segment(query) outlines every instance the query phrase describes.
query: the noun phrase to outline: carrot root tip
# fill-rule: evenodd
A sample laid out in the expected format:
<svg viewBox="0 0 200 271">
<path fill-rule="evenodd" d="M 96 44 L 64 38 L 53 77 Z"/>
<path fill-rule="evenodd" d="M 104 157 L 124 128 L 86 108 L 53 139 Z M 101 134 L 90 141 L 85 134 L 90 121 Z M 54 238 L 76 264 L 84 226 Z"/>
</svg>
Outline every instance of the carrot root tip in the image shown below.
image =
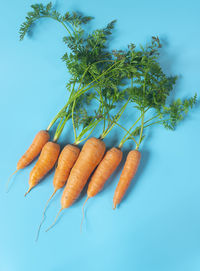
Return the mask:
<svg viewBox="0 0 200 271">
<path fill-rule="evenodd" d="M 54 227 L 56 223 L 59 216 L 59 215 L 63 209 L 64 208 L 61 208 L 58 213 L 52 225 L 48 228 L 47 228 L 45 232 L 47 232 L 52 228 Z"/>
<path fill-rule="evenodd" d="M 46 212 L 48 205 L 50 201 L 53 197 L 57 191 L 59 189 L 55 189 L 53 193 L 48 200 L 45 206 L 43 213 L 42 219 L 40 225 L 39 225 L 36 237 L 36 241 L 35 239 L 36 243 L 38 241 L 41 228 L 45 220 L 46 216 Z"/>
<path fill-rule="evenodd" d="M 30 187 L 26 193 L 25 192 L 24 196 L 25 198 L 27 194 L 31 191 L 33 187 Z"/>
<path fill-rule="evenodd" d="M 115 210 L 117 205 L 115 204 L 113 204 L 112 209 Z"/>
<path fill-rule="evenodd" d="M 18 169 L 16 170 L 10 175 L 6 184 L 6 193 L 10 192 L 9 191 L 9 184 L 11 180 L 11 179 L 13 176 L 15 174 L 20 170 Z"/>
<path fill-rule="evenodd" d="M 89 198 L 88 195 L 82 207 L 82 218 L 80 227 L 80 231 L 82 234 L 82 227 L 85 215 L 84 212 L 84 207 Z"/>
</svg>

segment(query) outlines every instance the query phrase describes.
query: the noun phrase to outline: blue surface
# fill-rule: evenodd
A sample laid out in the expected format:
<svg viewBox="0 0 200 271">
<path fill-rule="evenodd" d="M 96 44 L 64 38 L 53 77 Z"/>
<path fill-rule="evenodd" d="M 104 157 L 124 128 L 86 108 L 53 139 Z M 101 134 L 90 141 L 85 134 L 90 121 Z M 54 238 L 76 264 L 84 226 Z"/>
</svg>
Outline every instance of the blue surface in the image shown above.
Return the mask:
<svg viewBox="0 0 200 271">
<path fill-rule="evenodd" d="M 66 94 L 65 84 L 68 78 L 65 67 L 60 58 L 66 50 L 61 40 L 65 31 L 55 21 L 43 20 L 35 30 L 35 35 L 19 43 L 18 29 L 33 1 L 22 0 L 16 1 L 1 1 L 0 31 L 1 35 L 0 50 L 1 97 L 0 101 L 1 131 L 0 135 L 1 153 L 0 212 L 1 216 L 0 231 L 0 271 L 26 271 L 45 270 L 52 271 L 77 270 L 98 271 L 102 270 L 171 271 L 200 271 L 200 162 L 199 156 L 200 150 L 200 108 L 194 109 L 184 122 L 180 124 L 175 132 L 166 131 L 161 127 L 155 127 L 148 135 L 142 147 L 142 162 L 134 182 L 119 209 L 112 211 L 112 198 L 121 167 L 106 187 L 106 189 L 87 204 L 86 217 L 82 234 L 80 234 L 81 209 L 85 196 L 70 208 L 64 212 L 56 227 L 48 233 L 44 233 L 44 229 L 51 224 L 60 206 L 61 191 L 51 203 L 43 229 L 38 243 L 35 243 L 35 236 L 45 202 L 52 192 L 52 173 L 26 198 L 22 197 L 28 186 L 29 173 L 33 165 L 16 175 L 9 194 L 5 194 L 5 183 L 9 175 L 15 168 L 17 160 L 29 145 L 38 130 L 45 128 L 57 111 L 64 103 L 63 98 Z M 118 22 L 113 47 L 124 48 L 128 42 L 144 43 L 152 35 L 159 35 L 165 42 L 165 53 L 162 58 L 163 67 L 169 72 L 181 75 L 175 96 L 186 97 L 191 95 L 200 88 L 199 64 L 200 60 L 200 18 L 199 14 L 200 2 L 196 0 L 190 1 L 133 1 L 129 0 L 117 1 L 67 0 L 69 1 L 56 1 L 57 9 L 62 10 L 79 10 L 96 18 L 92 24 L 93 28 L 104 25 L 111 20 L 117 18 Z M 62 142 L 73 142 L 70 125 L 64 131 Z M 106 141 L 107 145 L 111 146 L 114 139 L 110 136 Z M 133 146 L 127 144 L 124 149 L 127 150 Z"/>
</svg>

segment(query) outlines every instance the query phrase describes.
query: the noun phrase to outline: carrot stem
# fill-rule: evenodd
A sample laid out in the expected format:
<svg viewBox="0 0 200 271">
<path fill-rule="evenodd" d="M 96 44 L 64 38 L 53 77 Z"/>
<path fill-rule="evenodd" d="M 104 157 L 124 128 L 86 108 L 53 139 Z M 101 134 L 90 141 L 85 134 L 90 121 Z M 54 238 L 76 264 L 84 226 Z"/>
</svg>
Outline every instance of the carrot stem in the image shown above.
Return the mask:
<svg viewBox="0 0 200 271">
<path fill-rule="evenodd" d="M 115 119 L 112 123 L 111 127 L 109 127 L 102 133 L 101 138 L 102 139 L 104 139 L 108 134 L 114 127 L 117 123 L 121 116 L 125 110 L 127 105 L 128 105 L 129 101 L 129 98 L 127 101 L 115 116 Z"/>
<path fill-rule="evenodd" d="M 67 115 L 62 123 L 63 124 L 58 127 L 60 128 L 57 128 L 57 129 L 54 136 L 53 141 L 56 142 L 59 138 L 64 128 L 64 127 L 70 116 L 70 114 L 68 114 L 68 117 Z"/>
<path fill-rule="evenodd" d="M 136 145 L 138 144 L 136 140 L 135 139 L 128 130 L 118 123 L 115 124 L 117 125 L 125 131 L 126 131 L 128 135 L 132 138 Z M 121 146 L 118 147 L 121 148 Z"/>
<path fill-rule="evenodd" d="M 132 129 L 139 121 L 142 117 L 142 113 L 140 116 L 133 124 L 129 129 L 128 132 L 128 133 L 127 133 L 125 134 L 120 143 L 119 145 L 120 149 L 127 140 L 128 138 L 128 134 L 129 132 L 130 133 L 130 132 Z M 145 111 L 144 109 L 144 114 L 149 110 L 149 106 Z"/>
<path fill-rule="evenodd" d="M 61 23 L 67 31 L 70 36 L 71 38 L 72 36 L 72 34 L 71 33 L 65 24 L 64 22 L 63 24 L 63 22 L 59 20 L 54 17 L 46 15 L 42 15 L 44 16 L 40 16 L 40 18 L 50 18 L 55 20 Z M 73 32 L 75 32 L 74 28 L 72 26 L 71 24 L 71 26 L 73 30 Z"/>
<path fill-rule="evenodd" d="M 136 150 L 138 150 L 141 143 L 143 131 L 144 125 L 144 111 L 142 111 L 142 117 L 141 126 L 140 135 L 139 142 L 136 147 Z"/>
<path fill-rule="evenodd" d="M 76 128 L 74 118 L 74 109 L 76 102 L 76 100 L 74 100 L 72 107 L 72 121 L 74 133 L 75 143 L 77 139 Z"/>
<path fill-rule="evenodd" d="M 54 124 L 59 117 L 62 112 L 64 112 L 71 103 L 86 92 L 97 85 L 99 84 L 90 85 L 92 84 L 97 80 L 101 78 L 104 75 L 110 71 L 116 64 L 120 63 L 120 61 L 116 61 L 118 62 L 114 62 L 114 64 L 110 66 L 107 70 L 103 72 L 94 80 L 93 80 L 85 86 L 77 91 L 75 94 L 71 95 L 70 96 L 67 102 L 62 109 L 61 109 L 50 123 L 48 127 L 47 126 L 47 131 L 51 130 L 50 129 Z M 101 62 L 99 61 L 95 63 L 94 64 Z"/>
</svg>

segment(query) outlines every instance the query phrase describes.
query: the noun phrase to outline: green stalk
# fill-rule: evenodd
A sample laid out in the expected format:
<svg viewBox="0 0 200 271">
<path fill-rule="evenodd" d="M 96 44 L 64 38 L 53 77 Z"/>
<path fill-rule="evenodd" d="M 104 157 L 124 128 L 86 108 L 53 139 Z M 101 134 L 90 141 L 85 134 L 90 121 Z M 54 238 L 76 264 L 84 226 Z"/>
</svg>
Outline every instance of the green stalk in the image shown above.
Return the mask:
<svg viewBox="0 0 200 271">
<path fill-rule="evenodd" d="M 126 133 L 120 142 L 120 144 L 118 145 L 122 147 L 125 142 L 126 142 L 128 138 L 127 137 L 128 133 L 127 135 Z M 133 128 L 139 121 L 142 117 L 142 115 L 140 115 L 140 116 L 133 124 L 129 129 L 128 131 L 130 134 L 130 132 Z M 144 113 L 146 113 L 149 109 L 148 107 L 145 111 L 144 109 Z"/>
<path fill-rule="evenodd" d="M 103 139 L 108 135 L 108 134 L 114 127 L 120 118 L 126 108 L 127 104 L 128 106 L 129 100 L 129 98 L 127 101 L 115 116 L 116 118 L 116 120 L 114 120 L 112 125 L 110 126 L 112 127 L 107 126 L 109 127 L 101 134 L 100 138 Z"/>
<path fill-rule="evenodd" d="M 88 72 L 92 65 L 100 63 L 109 62 L 114 62 L 114 60 L 101 60 L 97 61 L 88 66 L 85 70 L 81 78 L 81 80 L 79 84 L 78 89 L 79 89 L 82 83 L 84 77 L 87 72 Z M 94 78 L 95 80 L 93 81 L 97 81 L 97 79 L 90 73 Z"/>
<path fill-rule="evenodd" d="M 142 128 L 146 128 L 155 124 L 162 123 L 163 121 L 164 120 L 159 120 L 161 121 L 158 121 L 151 123 L 147 125 L 143 125 L 145 126 Z M 148 123 L 150 120 L 155 119 L 153 118 L 150 119 L 144 122 L 144 124 Z M 168 121 L 171 119 L 168 119 L 164 121 Z M 141 126 L 136 127 L 139 128 L 141 128 Z M 155 117 L 157 117 L 156 115 Z M 133 132 L 134 132 L 134 131 L 133 130 Z"/>
<path fill-rule="evenodd" d="M 136 146 L 136 150 L 138 150 L 141 143 L 143 131 L 144 125 L 144 110 L 141 115 L 142 115 L 141 127 L 140 134 L 139 142 Z"/>
<path fill-rule="evenodd" d="M 96 120 L 92 126 L 88 128 L 88 126 L 86 130 L 81 132 L 79 136 L 77 138 L 74 144 L 78 145 L 80 143 L 86 140 L 87 140 L 94 130 L 100 121 L 101 120 L 97 120 L 97 122 Z M 85 134 L 90 130 L 91 130 L 90 132 L 85 138 L 81 139 L 82 138 L 84 134 Z M 90 128 L 93 127 L 92 129 Z"/>
<path fill-rule="evenodd" d="M 60 110 L 50 123 L 46 130 L 49 131 L 50 129 L 54 124 L 59 117 L 62 110 Z"/>
<path fill-rule="evenodd" d="M 72 37 L 71 32 L 69 30 L 65 24 L 66 23 L 61 22 L 63 21 L 57 21 L 60 22 L 62 24 L 69 34 L 72 39 Z M 74 30 L 72 26 L 73 32 Z"/>
<path fill-rule="evenodd" d="M 158 113 L 157 115 L 151 118 L 144 122 L 144 124 L 145 124 L 150 121 L 158 117 L 159 115 Z"/>
<path fill-rule="evenodd" d="M 70 114 L 68 114 L 65 118 L 63 122 L 62 121 L 62 125 L 59 127 L 60 128 L 56 130 L 53 140 L 55 142 L 58 140 L 62 132 L 64 127 L 70 116 Z"/>
<path fill-rule="evenodd" d="M 74 109 L 76 101 L 75 99 L 72 106 L 72 121 L 74 133 L 75 140 L 76 142 L 77 137 L 76 133 L 76 129 L 74 119 Z"/>
<path fill-rule="evenodd" d="M 126 131 L 126 132 L 132 139 L 135 143 L 137 145 L 138 144 L 134 137 L 130 134 L 128 130 L 118 123 L 115 124 L 117 125 L 125 131 Z M 123 147 L 119 145 L 119 148 Z"/>
<path fill-rule="evenodd" d="M 89 87 L 88 86 L 95 82 L 95 81 L 99 79 L 104 75 L 110 71 L 114 66 L 120 62 L 121 61 L 118 61 L 116 62 L 112 65 L 105 71 L 95 79 L 93 80 L 88 84 L 78 91 L 70 101 L 68 101 L 69 104 L 73 102 L 73 100 L 77 98 L 83 94 L 87 91 L 94 87 L 95 87 L 99 84 L 95 84 Z"/>
<path fill-rule="evenodd" d="M 131 77 L 131 88 L 133 88 L 133 77 Z"/>
<path fill-rule="evenodd" d="M 155 124 L 162 123 L 164 121 L 162 120 L 160 121 L 158 121 L 145 126 L 143 127 L 146 128 Z M 168 120 L 164 120 L 167 121 L 171 119 L 166 119 Z"/>
<path fill-rule="evenodd" d="M 95 81 L 99 79 L 113 68 L 116 64 L 120 62 L 119 60 L 118 62 L 116 62 L 110 67 L 95 79 L 78 91 L 73 95 L 71 94 L 73 93 L 71 93 L 67 103 L 65 105 L 57 114 L 54 118 L 50 123 L 47 129 L 48 132 L 50 129 L 56 121 L 60 116 L 61 112 L 62 114 L 72 102 L 79 97 L 92 88 L 98 85 L 99 84 L 95 84 L 89 87 L 88 86 L 95 82 Z"/>
<path fill-rule="evenodd" d="M 72 36 L 72 35 L 65 23 L 59 20 L 58 20 L 55 18 L 51 16 L 47 15 L 43 15 L 41 16 L 40 16 L 36 19 L 45 18 L 50 18 L 62 24 L 67 31 L 70 36 L 71 38 Z M 73 32 L 75 32 L 74 28 L 72 26 Z"/>
</svg>

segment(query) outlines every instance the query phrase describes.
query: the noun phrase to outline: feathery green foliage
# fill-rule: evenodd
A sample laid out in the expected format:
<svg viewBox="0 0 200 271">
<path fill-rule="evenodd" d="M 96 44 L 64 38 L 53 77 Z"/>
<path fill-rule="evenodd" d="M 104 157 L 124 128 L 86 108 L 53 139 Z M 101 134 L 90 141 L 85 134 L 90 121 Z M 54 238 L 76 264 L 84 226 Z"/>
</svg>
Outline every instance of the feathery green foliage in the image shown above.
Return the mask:
<svg viewBox="0 0 200 271">
<path fill-rule="evenodd" d="M 31 5 L 33 11 L 27 13 L 26 21 L 20 26 L 20 41 L 29 32 L 36 21 L 42 18 L 51 18 L 61 23 L 66 28 L 68 35 L 63 38 L 63 40 L 67 46 L 68 50 L 61 59 L 66 63 L 66 65 L 71 78 L 67 84 L 67 89 L 69 90 L 70 96 L 67 103 L 50 124 L 48 128 L 49 128 L 54 124 L 56 120 L 60 120 L 58 127 L 58 130 L 63 129 L 62 124 L 68 119 L 73 118 L 74 124 L 74 129 L 78 129 L 81 125 L 83 130 L 90 126 L 97 121 L 96 120 L 100 121 L 102 118 L 106 119 L 106 112 L 102 112 L 102 107 L 107 108 L 107 113 L 116 106 L 113 104 L 123 96 L 118 93 L 118 86 L 120 83 L 121 78 L 119 72 L 114 72 L 116 63 L 108 49 L 110 38 L 116 21 L 112 21 L 103 28 L 95 30 L 91 33 L 86 33 L 82 27 L 82 25 L 88 23 L 93 17 L 86 16 L 73 12 L 71 14 L 68 12 L 63 16 L 53 8 L 51 1 L 50 3 L 46 5 L 40 4 Z M 99 93 L 101 97 L 98 110 L 94 110 L 92 115 L 88 113 L 87 105 L 94 99 L 98 100 Z M 113 102 L 110 104 L 111 97 L 113 97 Z M 90 89 L 90 93 L 86 91 Z"/>
<path fill-rule="evenodd" d="M 136 129 L 134 124 L 131 128 L 130 134 L 127 134 L 122 140 L 120 144 L 123 145 L 130 138 L 140 136 L 139 140 L 136 145 L 138 149 L 144 137 L 143 132 L 145 128 L 155 124 L 162 124 L 165 128 L 173 130 L 180 121 L 183 120 L 189 109 L 193 107 L 197 99 L 197 94 L 190 98 L 184 100 L 178 99 L 174 101 L 168 106 L 168 98 L 173 90 L 177 80 L 177 76 L 169 76 L 164 73 L 159 62 L 160 49 L 162 46 L 158 37 L 152 37 L 151 43 L 144 47 L 140 46 L 140 50 L 136 50 L 136 47 L 132 44 L 129 46 L 127 51 L 123 52 L 114 52 L 118 57 L 123 55 L 127 57 L 124 63 L 125 67 L 124 68 L 127 73 L 127 78 L 131 78 L 131 86 L 127 87 L 125 90 L 128 96 L 136 109 L 140 111 L 141 115 L 136 123 L 141 119 L 141 125 L 136 127 Z M 150 110 L 150 108 L 153 115 L 150 119 L 145 120 L 146 112 Z"/>
<path fill-rule="evenodd" d="M 25 22 L 21 24 L 19 32 L 20 36 L 20 40 L 23 40 L 26 34 L 28 34 L 31 30 L 34 24 L 38 19 L 45 18 L 51 18 L 57 21 L 63 25 L 67 30 L 70 35 L 71 35 L 71 30 L 70 32 L 71 28 L 73 32 L 80 31 L 80 28 L 82 24 L 86 24 L 87 23 L 94 18 L 90 16 L 82 16 L 81 14 L 74 12 L 70 13 L 66 12 L 63 17 L 59 12 L 54 9 L 51 2 L 50 1 L 47 5 L 39 4 L 37 4 L 31 5 L 32 11 L 28 12 L 26 18 Z"/>
<path fill-rule="evenodd" d="M 53 8 L 51 1 L 48 5 L 36 4 L 32 5 L 32 11 L 27 14 L 25 22 L 20 26 L 20 41 L 31 31 L 36 21 L 42 18 L 50 18 L 55 20 L 63 25 L 69 34 L 62 39 L 67 46 L 67 51 L 62 58 L 66 65 L 67 69 L 70 74 L 70 79 L 66 85 L 69 92 L 69 98 L 66 104 L 60 111 L 49 125 L 48 130 L 59 119 L 59 123 L 56 133 L 56 138 L 58 138 L 66 122 L 70 119 L 72 119 L 75 136 L 75 140 L 79 141 L 84 134 L 93 129 L 102 119 L 104 123 L 102 138 L 112 129 L 119 119 L 129 101 L 133 103 L 134 108 L 140 111 L 140 117 L 127 132 L 120 144 L 121 146 L 129 139 L 139 136 L 139 141 L 136 143 L 137 149 L 144 138 L 143 133 L 144 129 L 152 125 L 160 123 L 166 128 L 174 130 L 177 125 L 194 105 L 197 99 L 197 95 L 188 99 L 183 100 L 177 99 L 168 105 L 168 98 L 173 90 L 177 80 L 177 76 L 169 76 L 164 73 L 159 62 L 160 51 L 162 45 L 158 37 L 153 36 L 150 43 L 143 47 L 138 48 L 133 44 L 129 44 L 127 50 L 114 50 L 110 52 L 109 47 L 110 38 L 114 29 L 116 21 L 112 21 L 103 28 L 97 29 L 88 34 L 82 26 L 91 21 L 92 16 L 85 16 L 76 12 L 67 12 L 63 15 Z M 89 110 L 91 102 L 93 105 L 96 100 L 96 107 L 92 113 Z M 150 109 L 153 114 L 151 118 L 146 119 L 146 114 Z M 75 131 L 81 127 L 82 130 L 78 137 Z M 121 104 L 121 108 L 116 114 L 115 110 Z M 140 125 L 136 127 L 136 124 L 141 121 Z"/>
</svg>

